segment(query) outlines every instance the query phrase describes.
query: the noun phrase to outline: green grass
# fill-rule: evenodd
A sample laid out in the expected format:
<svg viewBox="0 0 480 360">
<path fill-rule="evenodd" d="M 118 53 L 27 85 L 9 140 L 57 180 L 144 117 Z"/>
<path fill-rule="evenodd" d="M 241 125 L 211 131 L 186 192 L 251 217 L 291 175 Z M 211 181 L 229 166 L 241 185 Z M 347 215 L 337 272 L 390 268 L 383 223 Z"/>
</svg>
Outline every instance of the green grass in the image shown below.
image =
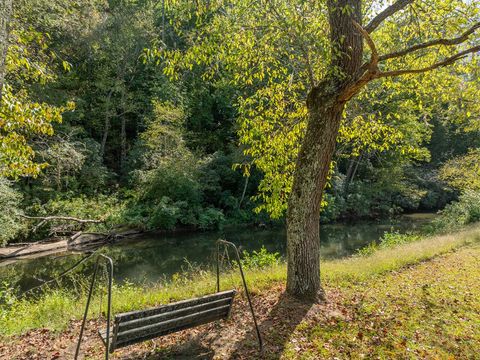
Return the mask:
<svg viewBox="0 0 480 360">
<path fill-rule="evenodd" d="M 322 275 L 325 281 L 338 284 L 363 281 L 372 276 L 378 275 L 429 259 L 433 257 L 450 251 L 466 245 L 480 243 L 480 225 L 476 224 L 468 227 L 462 231 L 450 234 L 430 236 L 422 238 L 421 240 L 399 245 L 388 248 L 380 249 L 367 256 L 357 256 L 345 259 L 331 261 L 325 262 L 321 268 Z"/>
<path fill-rule="evenodd" d="M 1 305 L 0 310 L 0 335 L 5 336 L 20 334 L 30 329 L 41 328 L 46 328 L 57 331 L 65 329 L 70 320 L 82 318 L 86 300 L 86 281 L 82 281 L 81 297 L 67 290 L 61 289 L 49 291 L 36 300 L 29 299 L 15 300 L 9 305 Z M 210 293 L 215 291 L 216 283 L 215 276 L 209 272 L 197 272 L 193 274 L 186 274 L 182 277 L 177 277 L 170 282 L 146 287 L 130 284 L 119 286 L 113 286 L 112 305 L 114 313 L 134 310 Z M 285 279 L 285 268 L 282 263 L 265 269 L 250 271 L 248 275 L 248 280 L 253 293 L 257 292 L 268 287 L 272 284 Z M 100 310 L 100 302 L 102 305 L 102 313 L 106 311 L 106 295 L 95 294 L 90 307 L 90 317 L 98 317 Z M 227 289 L 242 284 L 238 273 L 224 274 L 221 278 L 221 289 Z"/>
<path fill-rule="evenodd" d="M 307 320 L 300 324 L 290 338 L 284 353 L 286 359 L 316 359 L 320 358 L 361 359 L 478 359 L 480 339 L 480 269 L 478 261 L 480 256 L 480 246 L 477 244 L 400 271 L 391 272 L 379 277 L 371 278 L 364 283 L 342 288 L 342 298 L 335 304 L 345 311 L 341 316 L 333 316 L 320 323 Z"/>
<path fill-rule="evenodd" d="M 323 262 L 321 269 L 323 281 L 329 286 L 349 287 L 389 271 L 420 262 L 469 244 L 480 243 L 480 225 L 475 225 L 455 234 L 428 237 L 415 242 L 399 245 L 392 248 L 381 249 L 368 256 L 356 256 L 344 260 L 328 261 Z M 53 290 L 35 300 L 16 300 L 7 305 L 0 305 L 0 335 L 5 336 L 20 334 L 35 328 L 46 328 L 58 331 L 65 329 L 71 319 L 81 319 L 86 301 L 84 290 L 80 298 L 66 290 Z M 179 276 L 168 283 L 145 287 L 131 285 L 115 286 L 113 294 L 113 312 L 122 312 L 201 295 L 215 291 L 215 278 L 212 273 L 203 271 Z M 247 276 L 252 292 L 261 292 L 286 279 L 286 268 L 284 262 L 264 269 L 248 270 Z M 241 280 L 237 273 L 223 275 L 221 285 L 223 289 L 240 286 Z M 92 302 L 90 317 L 98 317 L 100 299 L 97 295 Z M 103 311 L 107 300 L 103 296 Z"/>
</svg>

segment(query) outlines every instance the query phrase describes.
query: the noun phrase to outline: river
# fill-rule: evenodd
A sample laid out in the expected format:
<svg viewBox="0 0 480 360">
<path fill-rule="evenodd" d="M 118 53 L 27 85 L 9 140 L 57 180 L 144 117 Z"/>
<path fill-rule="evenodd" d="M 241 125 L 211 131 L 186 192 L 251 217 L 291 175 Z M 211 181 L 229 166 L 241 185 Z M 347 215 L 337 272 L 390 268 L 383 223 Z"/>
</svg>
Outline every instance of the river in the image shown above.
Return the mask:
<svg viewBox="0 0 480 360">
<path fill-rule="evenodd" d="M 189 270 L 198 266 L 206 266 L 213 263 L 213 254 L 216 240 L 220 238 L 234 242 L 242 249 L 249 251 L 258 250 L 264 246 L 269 252 L 277 252 L 284 257 L 286 253 L 286 234 L 284 228 L 266 229 L 237 228 L 218 232 L 163 234 L 150 234 L 139 238 L 128 240 L 116 245 L 106 247 L 101 251 L 114 260 L 114 282 L 119 283 L 127 281 L 136 284 L 150 283 L 169 278 L 175 273 Z M 333 224 L 321 226 L 321 257 L 325 259 L 342 258 L 353 254 L 357 250 L 379 239 L 387 231 L 396 231 L 405 232 L 417 229 L 432 218 L 431 214 L 413 214 L 388 221 Z M 66 253 L 64 254 L 29 260 L 21 260 L 13 264 L 0 267 L 0 283 L 7 282 L 21 292 L 29 289 L 60 274 L 85 255 L 82 254 Z M 91 262 L 87 262 L 79 268 L 77 273 L 90 273 L 92 266 Z"/>
</svg>

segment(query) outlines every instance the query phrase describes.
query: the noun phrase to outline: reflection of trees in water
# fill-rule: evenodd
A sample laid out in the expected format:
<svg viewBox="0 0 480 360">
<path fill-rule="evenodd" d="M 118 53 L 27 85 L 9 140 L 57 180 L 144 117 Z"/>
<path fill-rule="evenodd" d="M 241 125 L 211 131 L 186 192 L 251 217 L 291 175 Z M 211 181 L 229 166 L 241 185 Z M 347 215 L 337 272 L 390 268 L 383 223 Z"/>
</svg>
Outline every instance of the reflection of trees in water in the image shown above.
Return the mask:
<svg viewBox="0 0 480 360">
<path fill-rule="evenodd" d="M 67 254 L 69 255 L 52 256 L 29 260 L 22 260 L 10 265 L 0 267 L 0 283 L 5 282 L 12 286 L 20 293 L 26 290 L 39 285 L 46 281 L 57 277 L 70 267 L 76 262 L 80 260 L 84 255 L 78 254 Z M 87 274 L 89 267 L 88 261 L 77 267 L 71 276 L 65 277 L 60 285 L 70 286 L 72 278 L 76 274 Z M 54 287 L 56 284 L 52 284 Z"/>
<path fill-rule="evenodd" d="M 116 282 L 127 280 L 137 283 L 163 281 L 176 272 L 187 271 L 196 266 L 206 267 L 213 264 L 213 254 L 215 247 L 215 243 L 218 238 L 224 238 L 237 244 L 240 248 L 248 251 L 257 250 L 264 246 L 269 252 L 278 252 L 284 256 L 286 251 L 286 237 L 284 229 L 253 230 L 248 228 L 242 228 L 218 233 L 203 233 L 167 235 L 151 235 L 142 239 L 137 239 L 121 245 L 106 248 L 101 251 L 112 258 L 115 264 L 114 273 Z M 330 258 L 348 256 L 373 241 L 378 241 L 385 231 L 400 230 L 405 231 L 416 227 L 419 223 L 413 220 L 396 223 L 369 223 L 321 225 L 321 257 Z M 82 255 L 76 254 L 71 254 L 66 256 L 48 257 L 20 262 L 0 268 L 0 282 L 5 280 L 23 290 L 33 287 L 41 283 L 40 279 L 48 280 L 60 274 L 79 260 Z M 80 276 L 89 274 L 92 270 L 92 259 L 77 268 L 73 276 Z M 68 286 L 68 279 L 61 285 Z"/>
</svg>

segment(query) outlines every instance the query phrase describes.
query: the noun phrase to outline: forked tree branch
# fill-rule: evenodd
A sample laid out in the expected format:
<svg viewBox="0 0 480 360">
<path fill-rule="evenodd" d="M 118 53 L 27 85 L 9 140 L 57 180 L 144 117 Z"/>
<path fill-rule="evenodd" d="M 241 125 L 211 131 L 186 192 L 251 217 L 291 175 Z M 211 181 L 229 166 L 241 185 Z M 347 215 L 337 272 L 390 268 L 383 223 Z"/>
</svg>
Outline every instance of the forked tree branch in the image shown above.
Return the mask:
<svg viewBox="0 0 480 360">
<path fill-rule="evenodd" d="M 445 66 L 449 65 L 465 57 L 469 54 L 473 53 L 480 52 L 480 45 L 467 49 L 447 58 L 442 61 L 435 63 L 430 66 L 424 68 L 416 69 L 393 70 L 391 71 L 380 72 L 376 74 L 376 78 L 398 76 L 408 74 L 412 74 L 421 73 L 429 71 Z"/>
<path fill-rule="evenodd" d="M 369 33 L 373 32 L 385 19 L 391 16 L 397 12 L 403 9 L 410 4 L 414 2 L 414 0 L 399 0 L 395 2 L 395 3 L 388 7 L 372 19 L 369 24 L 364 29 Z"/>
<path fill-rule="evenodd" d="M 356 21 L 352 20 L 353 24 L 365 39 L 371 51 L 371 57 L 370 62 L 366 64 L 368 67 L 373 68 L 371 67 L 376 67 L 379 61 L 379 56 L 374 42 L 367 31 L 359 24 Z"/>
<path fill-rule="evenodd" d="M 361 90 L 360 89 L 373 79 L 375 78 L 378 71 L 378 67 L 379 57 L 377 49 L 374 42 L 367 31 L 359 24 L 356 21 L 352 20 L 353 24 L 364 38 L 371 52 L 371 56 L 369 61 L 362 65 L 358 71 L 357 76 L 355 76 L 356 80 L 351 84 L 345 88 L 338 98 L 342 102 L 348 101 L 350 99 L 357 93 Z"/>
<path fill-rule="evenodd" d="M 379 57 L 379 61 L 400 57 L 419 50 L 438 45 L 443 45 L 448 46 L 457 45 L 462 43 L 468 40 L 469 36 L 475 32 L 476 30 L 480 28 L 480 22 L 478 22 L 458 37 L 450 39 L 438 39 L 415 45 L 409 48 L 395 52 L 383 55 Z"/>
<path fill-rule="evenodd" d="M 345 102 L 349 100 L 356 94 L 368 83 L 376 78 L 400 76 L 400 75 L 421 73 L 426 72 L 445 66 L 449 65 L 463 58 L 472 53 L 480 52 L 480 45 L 475 46 L 460 52 L 430 66 L 418 69 L 407 69 L 387 71 L 383 72 L 379 70 L 378 65 L 379 61 L 385 56 L 379 56 L 374 42 L 367 31 L 363 28 L 357 22 L 353 21 L 353 24 L 364 38 L 371 51 L 371 56 L 370 60 L 360 67 L 355 81 L 346 86 L 342 93 L 338 96 L 338 101 Z M 442 39 L 442 41 L 448 41 L 453 45 L 464 42 L 458 39 L 466 38 L 478 28 L 480 28 L 480 24 L 477 24 L 468 30 L 459 37 L 454 39 Z"/>
</svg>

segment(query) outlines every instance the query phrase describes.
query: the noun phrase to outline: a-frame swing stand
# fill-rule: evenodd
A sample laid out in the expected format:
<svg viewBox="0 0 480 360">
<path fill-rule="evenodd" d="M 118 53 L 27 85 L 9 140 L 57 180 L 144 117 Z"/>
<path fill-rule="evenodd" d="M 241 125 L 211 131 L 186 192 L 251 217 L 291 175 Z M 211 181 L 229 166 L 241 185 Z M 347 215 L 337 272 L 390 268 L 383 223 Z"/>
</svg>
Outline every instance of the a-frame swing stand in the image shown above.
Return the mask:
<svg viewBox="0 0 480 360">
<path fill-rule="evenodd" d="M 112 328 L 110 327 L 113 272 L 113 261 L 107 256 L 100 254 L 96 260 L 79 337 L 75 355 L 75 360 L 78 357 L 82 338 L 100 261 L 105 259 L 108 269 L 108 283 L 107 326 L 105 331 L 98 331 L 105 345 L 105 359 L 109 360 L 109 354 L 119 348 L 211 322 L 229 317 L 236 292 L 235 289 L 220 292 L 220 247 L 223 246 L 227 252 L 229 247 L 234 250 L 235 259 L 241 275 L 243 285 L 251 313 L 259 345 L 261 352 L 263 343 L 251 300 L 243 270 L 238 249 L 233 243 L 223 240 L 218 240 L 216 245 L 216 293 L 200 297 L 163 305 L 153 308 L 123 313 L 115 315 Z"/>
</svg>

